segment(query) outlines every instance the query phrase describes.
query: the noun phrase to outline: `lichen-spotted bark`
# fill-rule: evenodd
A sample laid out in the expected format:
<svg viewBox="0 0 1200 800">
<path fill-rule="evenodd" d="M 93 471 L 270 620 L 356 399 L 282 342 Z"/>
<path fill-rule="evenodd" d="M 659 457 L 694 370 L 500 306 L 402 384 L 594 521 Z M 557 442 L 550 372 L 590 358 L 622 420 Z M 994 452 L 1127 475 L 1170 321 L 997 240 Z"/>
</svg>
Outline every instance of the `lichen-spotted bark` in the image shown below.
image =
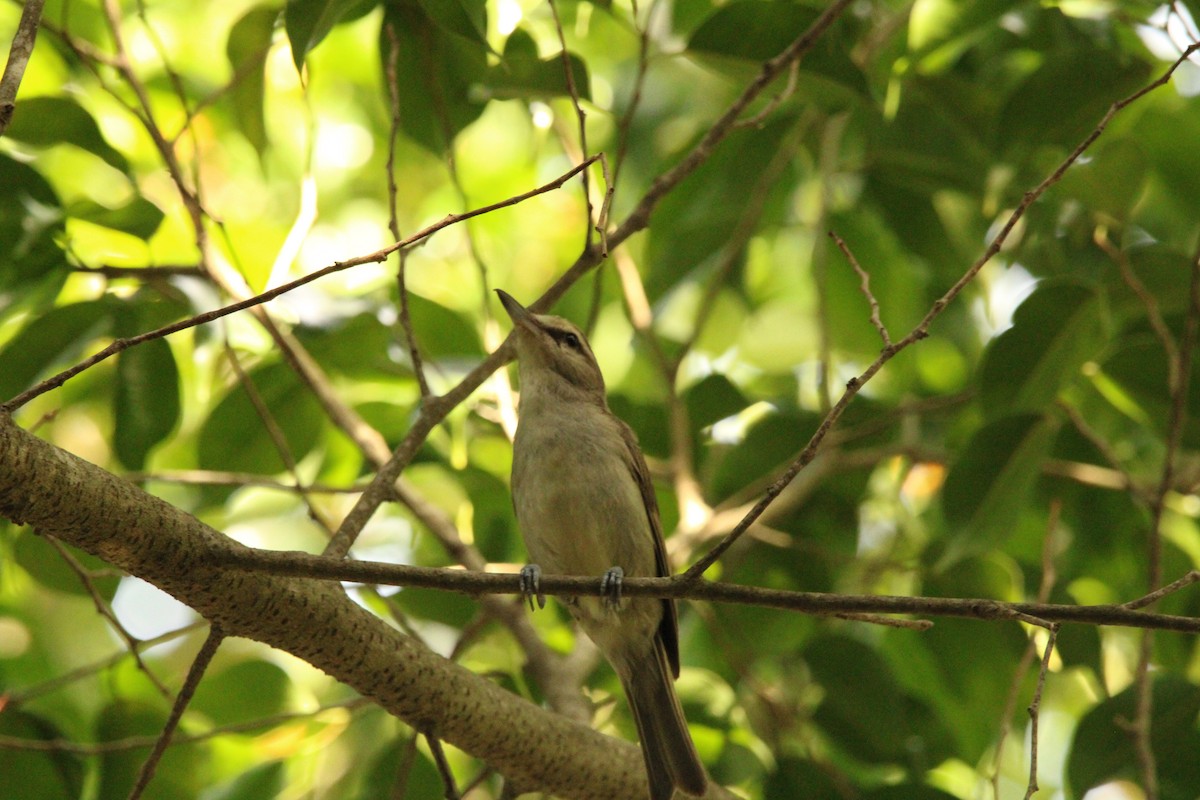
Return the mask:
<svg viewBox="0 0 1200 800">
<path fill-rule="evenodd" d="M 229 634 L 253 639 L 296 655 L 372 699 L 415 728 L 433 734 L 484 760 L 520 787 L 583 800 L 617 798 L 640 800 L 647 795 L 638 749 L 543 710 L 435 654 L 358 606 L 334 583 L 274 576 L 219 567 L 218 554 L 242 546 L 157 497 L 20 429 L 7 415 L 0 414 L 0 516 L 69 543 L 157 586 L 193 608 Z"/>
</svg>

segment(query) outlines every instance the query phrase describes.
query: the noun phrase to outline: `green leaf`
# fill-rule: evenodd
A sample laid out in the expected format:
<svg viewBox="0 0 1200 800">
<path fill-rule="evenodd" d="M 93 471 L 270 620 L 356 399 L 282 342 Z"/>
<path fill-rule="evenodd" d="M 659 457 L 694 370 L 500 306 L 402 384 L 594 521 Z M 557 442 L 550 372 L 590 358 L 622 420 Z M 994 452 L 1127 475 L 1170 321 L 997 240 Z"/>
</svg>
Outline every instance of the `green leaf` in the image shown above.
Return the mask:
<svg viewBox="0 0 1200 800">
<path fill-rule="evenodd" d="M 1074 147 L 1097 124 L 1109 106 L 1145 83 L 1150 71 L 1149 66 L 1142 60 L 1119 60 L 1114 52 L 1088 46 L 1077 46 L 1050 50 L 1045 54 L 1043 64 L 1030 77 L 1015 87 L 1001 113 L 995 128 L 1002 136 L 1001 143 L 1021 146 L 1055 144 Z"/>
<path fill-rule="evenodd" d="M 1078 377 L 1081 367 L 1097 355 L 1106 345 L 1108 332 L 1107 316 L 1098 293 L 1090 287 L 1071 282 L 1045 281 L 1018 307 L 1013 316 L 1012 327 L 994 339 L 988 347 L 981 370 L 981 404 L 990 418 L 1026 411 L 1040 412 L 1052 403 L 1063 388 Z"/>
<path fill-rule="evenodd" d="M 199 795 L 199 800 L 265 800 L 278 796 L 285 787 L 286 772 L 284 762 L 276 760 L 252 767 L 226 784 L 206 790 Z"/>
<path fill-rule="evenodd" d="M 266 57 L 270 48 L 279 11 L 277 7 L 263 5 L 253 8 L 246 12 L 231 29 L 226 44 L 226 56 L 234 73 L 241 77 L 231 87 L 231 97 L 235 110 L 234 119 L 241 132 L 262 156 L 267 143 L 267 137 L 264 114 Z"/>
<path fill-rule="evenodd" d="M 731 448 L 717 462 L 709 491 L 713 501 L 718 502 L 775 470 L 797 454 L 818 423 L 820 418 L 814 414 L 793 412 L 773 413 L 756 422 L 746 433 L 742 440 Z"/>
<path fill-rule="evenodd" d="M 129 166 L 124 156 L 109 145 L 90 113 L 73 100 L 65 97 L 43 96 L 19 101 L 16 105 L 13 120 L 6 132 L 5 136 L 34 145 L 46 147 L 61 144 L 71 144 L 96 155 L 113 167 L 123 172 L 128 171 Z"/>
<path fill-rule="evenodd" d="M 655 213 L 655 226 L 650 227 L 645 262 L 653 266 L 645 281 L 647 293 L 654 302 L 728 243 L 736 227 L 743 222 L 747 210 L 744 202 L 734 202 L 732 198 L 745 198 L 756 189 L 760 174 L 777 153 L 785 136 L 794 135 L 795 120 L 780 115 L 760 128 L 735 130 L 706 162 L 681 183 L 677 189 L 665 197 Z M 769 217 L 773 204 L 768 202 L 765 214 Z M 773 198 L 778 203 L 783 203 L 783 197 Z"/>
<path fill-rule="evenodd" d="M 1200 688 L 1176 676 L 1164 675 L 1155 679 L 1152 692 L 1151 748 L 1155 755 L 1161 800 L 1194 800 L 1200 781 L 1200 761 L 1195 756 L 1200 750 L 1200 735 L 1196 723 L 1200 707 Z M 1075 797 L 1082 797 L 1091 788 L 1118 778 L 1137 780 L 1140 774 L 1134 742 L 1127 725 L 1136 719 L 1137 691 L 1131 687 L 1117 696 L 1099 703 L 1080 720 L 1071 748 L 1066 770 L 1068 783 Z"/>
<path fill-rule="evenodd" d="M 285 466 L 267 429 L 259 417 L 245 389 L 236 383 L 214 408 L 201 427 L 198 440 L 198 460 L 200 468 L 267 474 L 280 473 Z M 248 375 L 266 407 L 283 433 L 293 457 L 298 461 L 315 447 L 323 429 L 324 416 L 318 402 L 286 364 L 271 364 L 251 371 Z"/>
<path fill-rule="evenodd" d="M 949 753 L 947 732 L 924 702 L 906 694 L 895 681 L 889 666 L 874 648 L 845 636 L 825 636 L 811 642 L 804 651 L 804 660 L 825 693 L 812 718 L 839 748 L 867 762 L 903 764 L 922 772 L 942 762 Z M 880 725 L 879 720 L 888 720 L 887 725 Z"/>
<path fill-rule="evenodd" d="M 152 780 L 143 796 L 147 800 L 169 800 L 195 796 L 206 782 L 208 747 L 203 742 L 183 747 L 168 748 L 158 765 Z M 101 709 L 96 720 L 96 742 L 109 742 L 134 737 L 154 737 L 161 732 L 167 717 L 166 710 L 131 701 L 117 701 Z M 99 756 L 97 800 L 126 800 L 149 751 L 149 746 L 143 748 L 107 750 Z"/>
<path fill-rule="evenodd" d="M 122 206 L 110 207 L 86 200 L 73 203 L 67 209 L 68 216 L 101 226 L 127 233 L 140 239 L 148 239 L 157 231 L 165 215 L 157 205 L 139 195 L 133 197 Z"/>
<path fill-rule="evenodd" d="M 0 198 L 0 290 L 5 290 L 27 284 L 55 271 L 66 274 L 64 255 L 57 242 L 65 228 L 64 215 L 60 200 L 48 182 L 34 169 L 0 153 Z M 0 291 L 0 310 L 7 306 L 5 291 Z"/>
<path fill-rule="evenodd" d="M 726 377 L 718 372 L 707 376 L 687 389 L 683 395 L 693 430 L 698 431 L 747 408 L 749 402 L 736 386 Z"/>
<path fill-rule="evenodd" d="M 408 303 L 413 332 L 422 356 L 435 359 L 444 357 L 479 356 L 484 355 L 482 342 L 474 325 L 459 313 L 445 306 L 426 299 L 410 292 Z"/>
<path fill-rule="evenodd" d="M 942 506 L 951 532 L 946 551 L 939 566 L 944 567 L 964 556 L 981 552 L 1001 544 L 1014 532 L 1051 446 L 1058 427 L 1057 419 L 1030 413 L 1022 413 L 999 418 L 979 429 L 966 445 L 960 457 L 950 468 L 942 493 Z"/>
<path fill-rule="evenodd" d="M 190 707 L 206 715 L 214 724 L 224 726 L 278 714 L 286 711 L 290 684 L 288 674 L 278 665 L 262 660 L 250 660 L 237 663 L 213 675 L 207 675 L 196 691 Z"/>
<path fill-rule="evenodd" d="M 0 800 L 73 800 L 84 795 L 84 766 L 80 757 L 62 750 L 52 749 L 44 751 L 6 747 L 0 749 L 0 775 L 7 777 L 0 781 Z M 67 734 L 48 720 L 15 707 L 8 707 L 0 717 L 0 736 L 40 743 L 47 743 L 68 738 Z"/>
<path fill-rule="evenodd" d="M 688 42 L 687 48 L 693 52 L 727 56 L 759 62 L 775 57 L 815 21 L 819 14 L 817 10 L 789 2 L 763 2 L 742 0 L 721 6 L 694 31 Z"/>
<path fill-rule="evenodd" d="M 911 60 L 927 71 L 939 71 L 947 67 L 964 51 L 976 43 L 984 35 L 995 30 L 994 22 L 1019 4 L 1014 0 L 916 0 L 909 16 L 908 39 Z"/>
<path fill-rule="evenodd" d="M 114 449 L 122 464 L 133 470 L 141 470 L 150 450 L 169 435 L 179 421 L 180 409 L 179 374 L 171 347 L 164 339 L 153 339 L 120 353 L 117 358 L 114 409 Z"/>
<path fill-rule="evenodd" d="M 112 320 L 112 305 L 102 300 L 74 304 L 53 309 L 28 323 L 0 352 L 0 398 L 8 399 L 29 388 L 54 367 L 73 360 L 92 344 L 95 339 L 108 333 Z"/>
<path fill-rule="evenodd" d="M 375 0 L 288 0 L 284 10 L 285 30 L 292 49 L 293 58 L 297 71 L 302 71 L 306 57 L 329 33 L 337 24 L 360 13 L 364 6 L 375 7 Z"/>
<path fill-rule="evenodd" d="M 417 0 L 426 15 L 443 30 L 489 48 L 487 40 L 487 10 L 485 0 Z"/>
<path fill-rule="evenodd" d="M 89 590 L 77 574 L 54 547 L 43 538 L 31 532 L 22 532 L 17 536 L 13 549 L 13 560 L 41 585 L 58 592 L 90 598 Z M 68 551 L 85 570 L 94 573 L 111 573 L 110 565 L 96 557 L 82 551 L 67 546 Z M 112 601 L 120 582 L 120 577 L 110 574 L 93 574 L 90 579 L 102 598 Z"/>
<path fill-rule="evenodd" d="M 566 78 L 561 53 L 542 60 L 538 58 L 536 46 L 530 36 L 525 31 L 518 29 L 508 39 L 500 62 L 488 69 L 486 84 L 492 95 L 501 98 L 533 98 L 569 95 L 570 91 Z M 567 53 L 577 95 L 583 99 L 590 99 L 590 85 L 586 63 L 577 54 Z"/>
<path fill-rule="evenodd" d="M 397 81 L 401 126 L 407 137 L 436 154 L 443 154 L 457 134 L 482 114 L 485 104 L 474 88 L 486 81 L 488 48 L 473 41 L 446 31 L 419 8 L 406 4 L 390 3 L 385 6 L 385 14 L 380 36 L 380 52 L 386 84 L 387 68 L 394 50 L 396 58 L 396 74 L 403 77 Z"/>
</svg>

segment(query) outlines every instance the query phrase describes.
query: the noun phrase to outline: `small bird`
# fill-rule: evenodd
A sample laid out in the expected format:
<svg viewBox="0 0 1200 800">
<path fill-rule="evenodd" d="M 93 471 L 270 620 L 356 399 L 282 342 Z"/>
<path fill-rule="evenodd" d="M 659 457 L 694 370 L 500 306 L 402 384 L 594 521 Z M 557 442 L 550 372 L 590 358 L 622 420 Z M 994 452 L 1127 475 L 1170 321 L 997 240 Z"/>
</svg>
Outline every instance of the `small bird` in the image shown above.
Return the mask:
<svg viewBox="0 0 1200 800">
<path fill-rule="evenodd" d="M 513 323 L 521 393 L 512 472 L 513 502 L 531 562 L 521 572 L 525 593 L 543 603 L 537 584 L 542 568 L 552 574 L 601 575 L 606 597 L 576 597 L 567 602 L 573 617 L 609 661 L 621 681 L 637 727 L 648 774 L 651 800 L 670 800 L 677 788 L 693 795 L 704 795 L 708 783 L 672 684 L 679 672 L 676 607 L 671 599 L 619 597 L 623 576 L 653 577 L 669 575 L 659 513 L 646 462 L 631 428 L 609 411 L 603 377 L 583 332 L 563 318 L 531 313 L 505 291 L 496 292 Z"/>
</svg>

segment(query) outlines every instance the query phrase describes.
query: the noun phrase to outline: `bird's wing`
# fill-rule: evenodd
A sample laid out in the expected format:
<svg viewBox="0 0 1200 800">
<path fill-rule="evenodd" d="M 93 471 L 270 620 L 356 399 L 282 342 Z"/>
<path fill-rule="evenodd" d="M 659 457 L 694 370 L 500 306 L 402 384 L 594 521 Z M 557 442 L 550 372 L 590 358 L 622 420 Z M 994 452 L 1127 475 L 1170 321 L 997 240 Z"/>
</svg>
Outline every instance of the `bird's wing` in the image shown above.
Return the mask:
<svg viewBox="0 0 1200 800">
<path fill-rule="evenodd" d="M 618 419 L 627 454 L 626 463 L 640 491 L 646 512 L 655 551 L 656 573 L 657 577 L 670 577 L 672 573 L 668 563 L 659 511 L 648 466 L 638 444 L 636 434 L 624 421 Z M 674 677 L 678 678 L 680 666 L 678 643 L 678 625 L 676 608 L 673 599 L 663 598 L 663 615 L 658 632 Z"/>
</svg>

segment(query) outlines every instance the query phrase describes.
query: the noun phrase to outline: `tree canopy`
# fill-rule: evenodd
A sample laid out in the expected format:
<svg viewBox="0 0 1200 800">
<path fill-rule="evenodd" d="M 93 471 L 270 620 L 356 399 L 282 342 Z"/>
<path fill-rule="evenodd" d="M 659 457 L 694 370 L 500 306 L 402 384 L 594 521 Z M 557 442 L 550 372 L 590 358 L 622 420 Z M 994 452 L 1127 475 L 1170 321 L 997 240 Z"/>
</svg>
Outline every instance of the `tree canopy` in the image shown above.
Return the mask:
<svg viewBox="0 0 1200 800">
<path fill-rule="evenodd" d="M 555 600 L 535 614 L 520 605 L 514 572 L 525 559 L 507 485 L 520 396 L 495 287 L 585 328 L 607 380 L 610 408 L 635 429 L 651 467 L 674 568 L 705 580 L 629 587 L 679 597 L 682 674 L 676 685 L 716 797 L 911 800 L 1042 797 L 1195 800 L 1200 772 L 1200 381 L 1193 377 L 1200 306 L 1200 3 L 876 1 L 300 0 L 228 3 L 29 0 L 0 6 L 0 31 L 12 32 L 0 116 L 0 799 L 505 797 L 644 798 L 645 784 L 619 682 Z M 550 593 L 594 592 L 596 584 L 547 577 Z"/>
</svg>

